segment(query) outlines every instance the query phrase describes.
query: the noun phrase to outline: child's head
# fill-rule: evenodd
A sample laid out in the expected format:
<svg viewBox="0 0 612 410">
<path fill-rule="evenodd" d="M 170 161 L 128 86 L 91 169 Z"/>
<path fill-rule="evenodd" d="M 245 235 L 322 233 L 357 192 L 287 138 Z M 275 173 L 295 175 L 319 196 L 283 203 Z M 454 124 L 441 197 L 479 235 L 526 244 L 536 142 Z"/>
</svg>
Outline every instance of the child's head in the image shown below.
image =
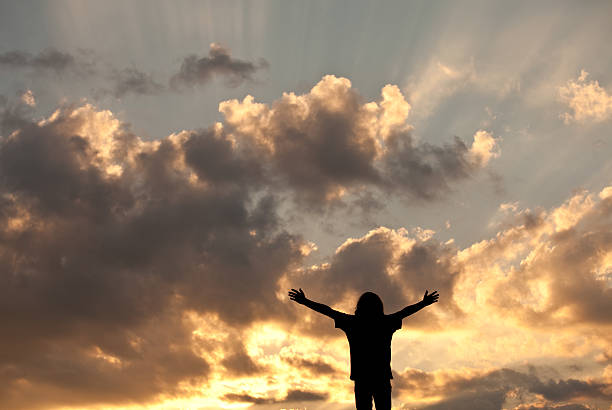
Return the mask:
<svg viewBox="0 0 612 410">
<path fill-rule="evenodd" d="M 378 295 L 372 292 L 366 292 L 362 294 L 357 303 L 355 313 L 356 316 L 367 317 L 373 317 L 380 316 L 384 315 L 384 310 L 382 301 Z"/>
</svg>

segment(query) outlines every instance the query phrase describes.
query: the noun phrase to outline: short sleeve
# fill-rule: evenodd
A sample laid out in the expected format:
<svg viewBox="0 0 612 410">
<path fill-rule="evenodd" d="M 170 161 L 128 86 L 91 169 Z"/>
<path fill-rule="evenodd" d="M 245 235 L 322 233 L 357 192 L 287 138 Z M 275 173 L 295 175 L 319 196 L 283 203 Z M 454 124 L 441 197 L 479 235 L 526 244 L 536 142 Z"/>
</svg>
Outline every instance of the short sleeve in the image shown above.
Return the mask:
<svg viewBox="0 0 612 410">
<path fill-rule="evenodd" d="M 400 316 L 391 314 L 393 315 L 387 315 L 387 325 L 392 332 L 394 332 L 402 328 L 402 319 Z"/>
<path fill-rule="evenodd" d="M 335 324 L 335 328 L 337 328 L 341 329 L 345 331 L 350 328 L 353 321 L 354 316 L 348 314 L 342 313 L 339 312 L 339 313 L 334 319 Z"/>
</svg>

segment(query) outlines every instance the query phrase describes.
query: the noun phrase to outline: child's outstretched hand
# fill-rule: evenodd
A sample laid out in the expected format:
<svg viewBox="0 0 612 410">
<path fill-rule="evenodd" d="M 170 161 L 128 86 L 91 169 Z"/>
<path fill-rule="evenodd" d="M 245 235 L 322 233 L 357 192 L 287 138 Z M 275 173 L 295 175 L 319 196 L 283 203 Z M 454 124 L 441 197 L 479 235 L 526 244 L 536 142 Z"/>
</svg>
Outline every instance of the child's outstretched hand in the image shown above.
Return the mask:
<svg viewBox="0 0 612 410">
<path fill-rule="evenodd" d="M 300 304 L 304 304 L 306 300 L 305 294 L 301 288 L 298 290 L 292 288 L 288 293 L 290 299 Z"/>
<path fill-rule="evenodd" d="M 426 291 L 423 298 L 423 303 L 427 306 L 432 304 L 438 302 L 439 295 L 438 295 L 437 291 L 435 291 L 430 294 L 429 295 L 427 289 Z"/>
</svg>

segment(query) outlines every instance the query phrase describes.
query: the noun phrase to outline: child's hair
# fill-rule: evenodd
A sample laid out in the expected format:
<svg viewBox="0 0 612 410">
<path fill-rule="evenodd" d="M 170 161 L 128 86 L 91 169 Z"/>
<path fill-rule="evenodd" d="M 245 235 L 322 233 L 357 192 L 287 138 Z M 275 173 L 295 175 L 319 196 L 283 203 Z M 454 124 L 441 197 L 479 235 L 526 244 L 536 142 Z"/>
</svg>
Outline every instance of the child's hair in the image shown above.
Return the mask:
<svg viewBox="0 0 612 410">
<path fill-rule="evenodd" d="M 357 303 L 355 313 L 356 316 L 366 316 L 370 317 L 383 316 L 384 312 L 383 302 L 378 295 L 372 292 L 364 292 L 360 297 Z"/>
</svg>

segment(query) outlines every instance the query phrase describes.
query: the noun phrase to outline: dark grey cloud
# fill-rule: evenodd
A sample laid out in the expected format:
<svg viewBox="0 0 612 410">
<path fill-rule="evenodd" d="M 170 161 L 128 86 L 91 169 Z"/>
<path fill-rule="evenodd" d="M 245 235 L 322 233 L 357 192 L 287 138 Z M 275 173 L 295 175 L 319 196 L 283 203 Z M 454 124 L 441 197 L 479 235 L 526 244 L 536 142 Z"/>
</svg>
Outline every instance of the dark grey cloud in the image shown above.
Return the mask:
<svg viewBox="0 0 612 410">
<path fill-rule="evenodd" d="M 156 82 L 151 75 L 143 72 L 135 68 L 126 68 L 121 70 L 115 70 L 111 77 L 115 84 L 111 92 L 115 98 L 121 98 L 128 94 L 143 95 L 157 95 L 166 90 L 166 88 L 163 84 Z"/>
<path fill-rule="evenodd" d="M 22 409 L 50 408 L 56 406 L 73 406 L 80 407 L 96 404 L 131 404 L 136 401 L 144 403 L 159 394 L 181 394 L 180 382 L 204 383 L 210 372 L 210 364 L 193 352 L 189 333 L 172 318 L 164 315 L 152 318 L 143 326 L 126 331 L 121 325 L 115 326 L 108 324 L 102 327 L 95 318 L 84 315 L 82 321 L 90 321 L 90 326 L 82 325 L 68 333 L 66 320 L 58 316 L 45 330 L 33 332 L 30 336 L 39 340 L 12 341 L 25 346 L 8 350 L 4 342 L 0 368 L 2 407 Z M 65 333 L 59 339 L 51 334 L 49 327 L 60 327 Z M 98 346 L 107 355 L 113 355 L 111 360 L 103 360 L 98 357 Z M 8 325 L 7 330 L 12 332 L 14 324 L 3 319 Z M 129 336 L 138 336 L 137 340 L 129 340 Z M 22 325 L 32 324 L 25 321 Z"/>
<path fill-rule="evenodd" d="M 442 194 L 449 191 L 451 183 L 470 177 L 477 168 L 469 159 L 469 147 L 462 140 L 457 137 L 451 142 L 438 147 L 428 143 L 415 144 L 410 134 L 393 135 L 389 140 L 390 150 L 383 165 L 386 179 L 393 190 L 404 191 L 412 198 L 419 200 L 429 201 L 440 198 Z"/>
<path fill-rule="evenodd" d="M 273 398 L 258 397 L 254 396 L 247 393 L 227 393 L 222 398 L 227 401 L 234 402 L 244 403 L 261 404 L 268 404 L 276 402 Z"/>
<path fill-rule="evenodd" d="M 170 84 L 173 89 L 177 90 L 183 87 L 191 87 L 204 84 L 208 82 L 215 76 L 220 76 L 224 78 L 228 86 L 234 87 L 238 86 L 244 82 L 253 80 L 253 76 L 257 70 L 268 67 L 267 61 L 262 59 L 255 63 L 248 61 L 237 59 L 232 57 L 229 49 L 214 43 L 211 43 L 208 56 L 200 57 L 196 55 L 190 55 L 184 58 L 178 72 L 171 77 Z"/>
<path fill-rule="evenodd" d="M 612 399 L 609 392 L 610 384 L 595 380 L 562 379 L 558 380 L 543 380 L 537 373 L 537 368 L 532 368 L 528 373 L 505 368 L 484 373 L 459 375 L 455 374 L 440 378 L 436 378 L 433 374 L 414 369 L 409 369 L 402 373 L 394 373 L 394 395 L 401 395 L 404 391 L 414 396 L 441 396 L 445 398 L 434 404 L 423 407 L 425 409 L 489 409 L 503 409 L 509 392 L 523 403 L 515 409 L 558 408 L 579 409 L 591 407 L 575 407 L 602 399 L 607 400 Z M 534 403 L 537 397 L 540 403 L 537 407 Z M 543 399 L 546 407 L 540 407 Z"/>
<path fill-rule="evenodd" d="M 229 49 L 225 48 L 213 43 L 209 52 L 209 56 L 200 58 L 192 54 L 184 58 L 179 71 L 171 77 L 168 86 L 156 81 L 151 74 L 146 73 L 136 68 L 112 69 L 107 80 L 113 84 L 112 89 L 104 89 L 99 92 L 103 94 L 111 94 L 116 98 L 121 98 L 128 94 L 141 95 L 158 95 L 170 89 L 177 91 L 183 88 L 205 83 L 209 81 L 215 76 L 221 76 L 225 79 L 228 86 L 235 87 L 246 81 L 253 81 L 253 74 L 258 70 L 268 66 L 264 59 L 254 63 L 232 58 Z"/>
<path fill-rule="evenodd" d="M 286 396 L 282 402 L 300 402 L 315 401 L 319 401 L 326 400 L 329 394 L 323 393 L 293 389 L 294 390 L 289 390 Z"/>
<path fill-rule="evenodd" d="M 432 238 L 420 238 L 385 228 L 379 228 L 362 237 L 350 240 L 338 248 L 327 264 L 297 272 L 289 278 L 292 284 L 303 287 L 309 297 L 327 304 L 333 304 L 345 300 L 347 296 L 353 297 L 356 305 L 358 296 L 365 291 L 372 291 L 378 294 L 383 301 L 386 313 L 391 313 L 421 300 L 426 289 L 432 291 L 436 289 L 442 295 L 436 308 L 457 317 L 463 314 L 454 301 L 453 296 L 455 282 L 462 272 L 462 266 L 453 260 L 456 253 L 455 247 L 441 244 Z M 404 321 L 404 327 L 422 327 L 435 328 L 440 325 L 434 312 L 430 310 L 424 310 Z M 324 326 L 318 320 L 310 325 L 333 333 L 331 326 Z M 309 327 L 308 332 L 318 331 Z"/>
<path fill-rule="evenodd" d="M 289 364 L 299 369 L 305 369 L 315 375 L 329 375 L 337 373 L 339 371 L 337 369 L 328 363 L 320 359 L 310 359 L 299 357 L 285 357 L 282 359 Z"/>
<path fill-rule="evenodd" d="M 530 390 L 534 393 L 542 395 L 546 399 L 554 402 L 565 401 L 582 397 L 608 399 L 612 399 L 612 394 L 606 391 L 611 387 L 610 384 L 598 382 L 573 379 L 565 380 L 549 380 L 545 382 L 538 382 L 531 386 Z"/>
<path fill-rule="evenodd" d="M 126 126 L 120 126 L 111 135 L 100 139 L 95 134 L 112 128 L 114 120 L 95 115 L 93 107 L 64 108 L 52 119 L 43 123 L 28 122 L 10 137 L 0 139 L 0 320 L 4 327 L 0 345 L 0 378 L 12 408 L 31 408 L 37 404 L 23 399 L 34 396 L 60 405 L 102 403 L 146 402 L 161 393 L 178 393 L 180 382 L 205 381 L 211 366 L 193 350 L 191 329 L 180 319 L 183 311 L 216 314 L 223 322 L 237 329 L 263 319 L 285 320 L 293 313 L 275 296 L 277 279 L 302 260 L 301 239 L 280 229 L 273 196 L 257 195 L 250 183 L 249 161 L 211 130 L 144 145 Z M 251 374 L 259 369 L 242 349 L 228 350 L 224 366 L 234 374 Z M 207 160 L 202 144 L 223 153 L 229 173 L 235 167 L 231 185 Z M 25 379 L 32 388 L 16 388 Z M 120 173 L 107 171 L 119 165 Z"/>
<path fill-rule="evenodd" d="M 592 410 L 596 408 L 588 405 L 576 404 L 563 404 L 559 405 L 549 404 L 543 404 L 533 403 L 535 404 L 520 405 L 513 410 Z"/>
<path fill-rule="evenodd" d="M 2 95 L 0 95 L 0 135 L 8 135 L 15 130 L 28 125 L 30 122 L 29 118 L 33 112 L 32 107 L 25 103 L 20 99 L 9 99 Z"/>
<path fill-rule="evenodd" d="M 246 150 L 240 151 L 238 156 L 236 148 L 224 133 L 217 133 L 212 128 L 191 133 L 189 137 L 185 142 L 185 161 L 197 174 L 200 179 L 216 185 L 235 186 L 243 186 L 247 184 L 252 187 L 259 185 L 265 180 L 263 165 L 260 159 L 255 156 L 253 152 Z"/>
<path fill-rule="evenodd" d="M 251 376 L 265 371 L 265 367 L 255 363 L 245 350 L 244 345 L 239 344 L 228 350 L 220 363 L 228 372 L 232 377 Z"/>
<path fill-rule="evenodd" d="M 257 405 L 280 403 L 297 402 L 309 402 L 326 400 L 329 394 L 310 391 L 292 389 L 287 392 L 286 396 L 280 399 L 274 398 L 259 397 L 251 395 L 247 393 L 228 393 L 222 397 L 225 401 L 244 403 L 251 403 Z"/>
<path fill-rule="evenodd" d="M 49 48 L 36 54 L 32 54 L 28 52 L 19 50 L 12 50 L 0 54 L 0 67 L 4 67 L 16 69 L 33 69 L 39 71 L 51 71 L 60 74 L 67 72 L 83 74 L 92 74 L 95 70 L 94 63 L 91 52 L 84 50 L 80 50 L 75 54 L 57 50 L 53 48 Z"/>
<path fill-rule="evenodd" d="M 246 81 L 252 81 L 256 71 L 268 67 L 267 61 L 260 59 L 257 63 L 233 58 L 228 49 L 213 43 L 207 57 L 199 57 L 195 55 L 191 55 L 184 58 L 179 71 L 171 77 L 168 85 L 155 80 L 152 75 L 134 67 L 126 68 L 117 68 L 103 61 L 90 50 L 78 50 L 74 52 L 62 51 L 52 48 L 47 49 L 34 54 L 21 50 L 13 50 L 0 53 L 0 68 L 19 70 L 30 70 L 36 73 L 50 72 L 58 75 L 69 74 L 75 74 L 79 77 L 96 75 L 102 78 L 107 85 L 97 89 L 94 94 L 95 98 L 110 94 L 116 98 L 122 98 L 128 95 L 158 95 L 168 90 L 169 86 L 176 91 L 184 87 L 190 87 L 208 82 L 215 76 L 223 77 L 228 86 L 235 87 Z"/>
</svg>

